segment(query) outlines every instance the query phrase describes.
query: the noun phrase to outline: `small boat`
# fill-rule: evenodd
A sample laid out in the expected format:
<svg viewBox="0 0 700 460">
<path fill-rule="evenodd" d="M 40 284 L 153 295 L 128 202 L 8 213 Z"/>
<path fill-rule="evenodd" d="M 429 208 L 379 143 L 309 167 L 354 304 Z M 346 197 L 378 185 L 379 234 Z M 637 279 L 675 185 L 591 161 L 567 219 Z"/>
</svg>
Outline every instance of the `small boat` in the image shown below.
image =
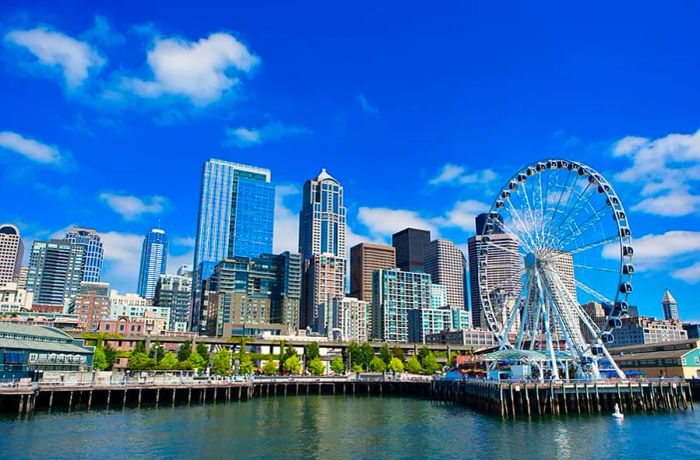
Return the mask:
<svg viewBox="0 0 700 460">
<path fill-rule="evenodd" d="M 624 419 L 624 414 L 623 414 L 620 412 L 618 404 L 615 404 L 614 409 L 614 413 L 613 411 L 612 417 L 618 419 Z"/>
</svg>

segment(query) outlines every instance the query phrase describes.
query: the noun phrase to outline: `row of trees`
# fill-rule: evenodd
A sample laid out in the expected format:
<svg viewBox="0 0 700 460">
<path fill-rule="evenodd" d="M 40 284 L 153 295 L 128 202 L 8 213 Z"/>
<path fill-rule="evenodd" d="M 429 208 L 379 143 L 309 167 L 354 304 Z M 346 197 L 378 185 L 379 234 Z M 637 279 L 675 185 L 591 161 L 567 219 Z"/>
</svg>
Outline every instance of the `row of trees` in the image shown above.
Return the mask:
<svg viewBox="0 0 700 460">
<path fill-rule="evenodd" d="M 387 371 L 398 372 L 402 372 L 406 371 L 413 374 L 432 374 L 440 370 L 443 367 L 438 363 L 437 358 L 433 352 L 426 347 L 422 347 L 417 354 L 406 359 L 404 351 L 399 347 L 395 347 L 391 349 L 386 343 L 380 348 L 379 352 L 375 355 L 373 347 L 366 343 L 359 345 L 353 342 L 345 349 L 344 354 L 345 360 L 351 363 L 351 371 L 356 372 L 368 371 L 375 372 L 383 372 Z"/>
</svg>

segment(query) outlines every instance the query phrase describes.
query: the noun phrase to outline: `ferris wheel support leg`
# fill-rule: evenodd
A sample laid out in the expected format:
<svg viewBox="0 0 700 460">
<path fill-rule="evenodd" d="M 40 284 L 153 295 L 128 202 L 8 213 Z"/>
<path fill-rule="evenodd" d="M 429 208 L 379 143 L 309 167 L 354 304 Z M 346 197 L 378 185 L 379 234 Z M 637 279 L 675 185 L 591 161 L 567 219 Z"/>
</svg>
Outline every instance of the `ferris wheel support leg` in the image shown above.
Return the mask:
<svg viewBox="0 0 700 460">
<path fill-rule="evenodd" d="M 552 380 L 560 380 L 560 376 L 557 362 L 555 357 L 555 353 L 552 341 L 552 337 L 549 325 L 549 316 L 546 309 L 544 306 L 544 300 L 542 296 L 543 290 L 542 281 L 536 270 L 535 271 L 537 284 L 538 286 L 538 302 L 543 306 L 543 321 L 545 330 L 547 349 L 549 353 L 551 362 L 552 372 Z"/>
<path fill-rule="evenodd" d="M 616 372 L 618 376 L 621 380 L 625 380 L 627 379 L 625 375 L 621 370 L 615 361 L 610 354 L 606 347 L 603 344 L 602 349 L 604 353 L 604 354 L 608 360 L 611 364 L 611 365 Z"/>
</svg>

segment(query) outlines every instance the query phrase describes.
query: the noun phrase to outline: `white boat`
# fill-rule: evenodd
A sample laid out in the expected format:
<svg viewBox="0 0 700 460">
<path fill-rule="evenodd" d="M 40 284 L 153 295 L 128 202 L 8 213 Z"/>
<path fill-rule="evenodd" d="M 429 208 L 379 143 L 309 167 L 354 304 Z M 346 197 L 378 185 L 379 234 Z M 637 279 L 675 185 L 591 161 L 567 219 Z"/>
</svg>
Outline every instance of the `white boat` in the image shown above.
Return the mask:
<svg viewBox="0 0 700 460">
<path fill-rule="evenodd" d="M 612 415 L 613 418 L 620 419 L 624 419 L 624 414 L 623 414 L 620 412 L 618 404 L 615 404 L 614 408 L 614 412 Z"/>
</svg>

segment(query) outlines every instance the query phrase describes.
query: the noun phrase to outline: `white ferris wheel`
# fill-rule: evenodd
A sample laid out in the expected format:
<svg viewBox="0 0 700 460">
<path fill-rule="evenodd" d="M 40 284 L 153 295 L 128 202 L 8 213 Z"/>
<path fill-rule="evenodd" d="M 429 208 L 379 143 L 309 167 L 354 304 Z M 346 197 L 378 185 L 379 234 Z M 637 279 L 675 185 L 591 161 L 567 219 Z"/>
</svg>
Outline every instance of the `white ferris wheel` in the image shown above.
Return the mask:
<svg viewBox="0 0 700 460">
<path fill-rule="evenodd" d="M 621 326 L 621 318 L 628 313 L 627 299 L 632 290 L 631 280 L 634 270 L 631 260 L 633 252 L 629 222 L 621 201 L 608 181 L 592 168 L 579 162 L 560 159 L 549 159 L 526 166 L 512 177 L 499 192 L 488 214 L 479 239 L 478 278 L 482 317 L 496 336 L 502 349 L 531 350 L 547 356 L 548 372 L 552 379 L 560 379 L 568 364 L 573 362 L 580 377 L 599 379 L 602 360 L 621 378 L 625 378 L 605 347 L 614 341 L 613 331 Z M 596 302 L 605 310 L 605 320 L 596 322 L 582 306 L 589 302 Z"/>
</svg>

